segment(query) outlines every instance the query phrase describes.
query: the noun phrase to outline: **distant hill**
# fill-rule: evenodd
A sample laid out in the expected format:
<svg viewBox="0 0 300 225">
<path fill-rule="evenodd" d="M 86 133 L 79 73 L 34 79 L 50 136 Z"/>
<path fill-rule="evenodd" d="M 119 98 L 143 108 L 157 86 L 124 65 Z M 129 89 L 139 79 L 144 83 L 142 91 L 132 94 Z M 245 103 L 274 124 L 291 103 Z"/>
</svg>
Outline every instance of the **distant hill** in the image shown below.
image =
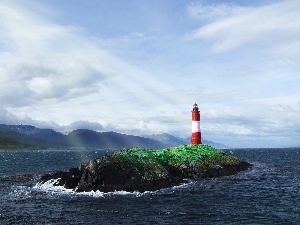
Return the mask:
<svg viewBox="0 0 300 225">
<path fill-rule="evenodd" d="M 215 142 L 203 139 L 202 140 L 203 143 L 219 149 L 226 149 L 231 148 L 225 145 L 220 143 L 215 143 Z"/>
<path fill-rule="evenodd" d="M 158 141 L 148 138 L 137 136 L 129 135 L 113 132 L 96 132 L 91 130 L 79 129 L 69 133 L 67 136 L 70 145 L 77 147 L 99 148 L 116 149 L 136 147 L 155 148 L 162 148 L 166 147 L 166 145 Z"/>
<path fill-rule="evenodd" d="M 143 137 L 123 134 L 118 133 L 114 132 L 98 132 L 90 130 L 85 129 L 81 129 L 75 130 L 66 135 L 55 131 L 51 129 L 42 129 L 29 125 L 10 125 L 0 124 L 0 137 L 10 138 L 20 143 L 49 148 L 87 148 L 118 149 L 135 147 L 156 148 L 165 148 L 166 145 L 158 141 Z"/>
<path fill-rule="evenodd" d="M 16 132 L 20 134 L 27 135 L 24 137 L 29 137 L 33 140 L 34 140 L 36 144 L 47 147 L 68 147 L 69 145 L 65 135 L 59 132 L 57 132 L 51 129 L 41 129 L 34 126 L 28 125 L 4 125 L 6 128 L 12 131 Z"/>
<path fill-rule="evenodd" d="M 19 142 L 13 139 L 4 137 L 0 137 L 0 149 L 31 149 L 36 147 L 31 145 L 25 144 L 19 143 Z"/>
<path fill-rule="evenodd" d="M 171 135 L 167 133 L 164 133 L 160 134 L 155 134 L 147 136 L 147 137 L 152 139 L 163 143 L 169 147 L 173 147 L 185 144 L 186 144 L 190 143 L 188 142 L 184 139 L 179 138 Z"/>
<path fill-rule="evenodd" d="M 190 144 L 190 138 L 186 138 L 184 139 L 176 137 L 166 133 L 162 133 L 164 134 L 157 134 L 146 136 L 148 137 L 155 140 L 159 141 L 167 145 L 169 145 L 169 147 L 173 147 L 185 144 Z M 218 143 L 217 143 L 203 139 L 202 138 L 202 143 L 209 145 L 216 148 L 223 149 L 229 148 L 228 146 Z"/>
<path fill-rule="evenodd" d="M 53 145 L 52 143 L 47 141 L 48 140 L 42 140 L 23 133 L 21 132 L 23 131 L 18 132 L 18 130 L 14 129 L 15 125 L 10 125 L 0 124 L 0 137 L 5 138 L 9 138 L 14 140 L 22 144 L 35 146 L 46 147 L 50 147 Z M 20 126 L 25 126 L 23 125 L 17 125 Z"/>
<path fill-rule="evenodd" d="M 166 133 L 152 135 L 145 137 L 123 134 L 115 132 L 98 132 L 86 129 L 81 129 L 75 130 L 66 135 L 51 129 L 42 129 L 29 125 L 10 125 L 0 124 L 0 137 L 9 138 L 23 145 L 38 146 L 42 148 L 74 148 L 109 149 L 118 150 L 124 148 L 139 147 L 161 149 L 161 148 L 172 147 L 190 143 L 190 139 L 182 139 Z M 203 141 L 204 143 L 218 148 L 226 148 L 226 146 L 216 143 L 204 140 Z"/>
</svg>

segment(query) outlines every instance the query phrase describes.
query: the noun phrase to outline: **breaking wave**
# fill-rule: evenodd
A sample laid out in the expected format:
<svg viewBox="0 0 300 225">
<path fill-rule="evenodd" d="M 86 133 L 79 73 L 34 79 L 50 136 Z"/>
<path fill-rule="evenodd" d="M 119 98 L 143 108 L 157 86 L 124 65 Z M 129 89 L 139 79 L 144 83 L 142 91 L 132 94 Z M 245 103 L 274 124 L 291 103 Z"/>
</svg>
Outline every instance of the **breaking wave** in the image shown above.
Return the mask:
<svg viewBox="0 0 300 225">
<path fill-rule="evenodd" d="M 32 188 L 32 190 L 49 194 L 54 195 L 66 195 L 83 196 L 94 197 L 99 198 L 100 197 L 121 196 L 130 196 L 139 197 L 147 195 L 172 193 L 176 190 L 186 189 L 192 186 L 195 182 L 196 181 L 189 180 L 184 183 L 180 185 L 154 191 L 149 191 L 141 192 L 137 191 L 131 192 L 125 191 L 103 192 L 99 191 L 81 192 L 76 192 L 76 190 L 64 188 L 63 186 L 59 186 L 55 185 L 61 179 L 59 178 L 57 179 L 52 179 L 44 183 L 39 183 L 35 184 Z"/>
</svg>

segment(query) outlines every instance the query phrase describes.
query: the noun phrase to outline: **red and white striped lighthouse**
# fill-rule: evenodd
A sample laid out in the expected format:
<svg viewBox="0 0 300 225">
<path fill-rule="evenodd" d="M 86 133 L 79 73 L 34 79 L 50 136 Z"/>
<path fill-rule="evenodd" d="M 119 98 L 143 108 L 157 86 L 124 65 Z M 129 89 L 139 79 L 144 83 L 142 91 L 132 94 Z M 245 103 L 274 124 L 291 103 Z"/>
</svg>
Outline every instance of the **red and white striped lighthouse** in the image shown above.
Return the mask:
<svg viewBox="0 0 300 225">
<path fill-rule="evenodd" d="M 191 144 L 200 144 L 202 143 L 201 140 L 200 121 L 200 112 L 197 104 L 196 103 L 193 105 L 192 116 L 192 129 Z"/>
</svg>

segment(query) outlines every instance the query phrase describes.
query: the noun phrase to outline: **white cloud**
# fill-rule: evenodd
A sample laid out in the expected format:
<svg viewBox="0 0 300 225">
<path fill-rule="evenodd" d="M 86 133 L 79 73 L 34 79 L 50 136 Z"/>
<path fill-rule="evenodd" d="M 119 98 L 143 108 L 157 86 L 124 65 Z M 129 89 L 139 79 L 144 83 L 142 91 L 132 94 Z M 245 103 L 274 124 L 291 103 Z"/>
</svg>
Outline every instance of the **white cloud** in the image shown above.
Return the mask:
<svg viewBox="0 0 300 225">
<path fill-rule="evenodd" d="M 0 107 L 0 123 L 7 124 L 16 124 L 14 123 L 18 124 L 19 121 L 17 117 L 12 114 L 5 109 Z"/>
<path fill-rule="evenodd" d="M 208 19 L 217 19 L 229 16 L 233 14 L 242 12 L 244 8 L 233 4 L 205 4 L 202 2 L 193 2 L 188 5 L 187 10 L 188 16 L 192 17 L 191 18 L 203 20 Z"/>
<path fill-rule="evenodd" d="M 104 129 L 103 125 L 97 122 L 86 121 L 84 120 L 79 120 L 81 121 L 76 121 L 67 126 L 62 127 L 64 128 L 59 128 L 66 131 L 70 131 L 78 129 L 87 129 L 97 131 L 103 131 Z"/>
<path fill-rule="evenodd" d="M 24 113 L 14 114 L 10 112 L 6 109 L 0 107 L 0 124 L 16 125 L 23 124 L 27 124 L 35 126 L 39 128 L 50 128 L 56 130 L 58 130 L 60 126 L 56 123 L 54 121 L 48 120 L 35 120 L 31 118 L 25 114 Z"/>
<path fill-rule="evenodd" d="M 210 110 L 204 110 L 201 115 L 202 120 L 201 121 L 204 138 L 212 140 L 216 138 L 221 142 L 229 146 L 234 147 L 242 146 L 247 147 L 253 147 L 260 146 L 268 147 L 291 146 L 295 146 L 299 145 L 298 137 L 300 133 L 300 100 L 295 99 L 285 102 L 289 98 L 269 98 L 269 99 L 240 102 L 236 102 L 235 106 L 221 106 L 216 105 L 210 106 Z"/>
<path fill-rule="evenodd" d="M 35 15 L 16 5 L 11 6 L 1 3 L 0 10 L 1 15 L 0 20 L 0 60 L 0 88 L 2 91 L 0 97 L 0 102 L 6 106 L 12 106 L 32 104 L 43 99 L 67 99 L 90 94 L 98 91 L 98 84 L 107 78 L 113 76 L 113 69 L 109 66 L 113 60 L 111 56 L 90 41 L 86 40 L 83 34 L 71 27 L 66 27 L 54 24 Z"/>
<path fill-rule="evenodd" d="M 239 10 L 231 10 L 229 6 L 227 7 L 222 5 L 206 6 L 200 5 L 199 8 L 204 10 L 206 7 L 218 9 L 219 7 L 224 8 L 226 16 L 224 16 L 220 19 L 216 18 L 215 21 L 201 27 L 193 32 L 188 36 L 190 40 L 195 40 L 202 39 L 211 41 L 213 44 L 213 51 L 217 53 L 230 51 L 239 47 L 246 45 L 256 46 L 259 48 L 267 49 L 278 57 L 283 58 L 291 58 L 295 60 L 300 58 L 299 50 L 300 44 L 299 45 L 300 29 L 299 31 L 300 23 L 299 17 L 300 13 L 300 2 L 296 0 L 288 0 L 268 5 L 257 7 L 244 7 Z M 215 10 L 210 9 L 208 13 Z"/>
</svg>

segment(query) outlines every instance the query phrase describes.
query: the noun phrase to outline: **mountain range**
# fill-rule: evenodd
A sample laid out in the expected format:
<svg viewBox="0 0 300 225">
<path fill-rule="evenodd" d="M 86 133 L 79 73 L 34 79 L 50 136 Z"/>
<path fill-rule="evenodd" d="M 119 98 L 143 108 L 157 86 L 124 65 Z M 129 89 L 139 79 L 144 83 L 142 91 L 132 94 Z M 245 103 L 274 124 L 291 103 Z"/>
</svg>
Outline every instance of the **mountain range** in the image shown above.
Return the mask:
<svg viewBox="0 0 300 225">
<path fill-rule="evenodd" d="M 158 149 L 177 146 L 190 143 L 190 138 L 185 139 L 179 138 L 166 133 L 150 135 L 145 137 L 123 134 L 115 132 L 98 132 L 86 129 L 80 129 L 74 130 L 67 134 L 60 133 L 51 129 L 43 129 L 28 125 L 12 125 L 0 124 L 0 137 L 2 141 L 11 143 L 14 141 L 20 146 L 24 146 L 26 147 L 31 146 L 35 148 L 41 147 L 42 148 L 57 148 L 80 149 L 100 149 L 117 150 L 125 148 L 137 147 L 152 148 Z M 209 141 L 203 139 L 202 142 L 217 148 L 228 148 L 227 146 Z"/>
</svg>

